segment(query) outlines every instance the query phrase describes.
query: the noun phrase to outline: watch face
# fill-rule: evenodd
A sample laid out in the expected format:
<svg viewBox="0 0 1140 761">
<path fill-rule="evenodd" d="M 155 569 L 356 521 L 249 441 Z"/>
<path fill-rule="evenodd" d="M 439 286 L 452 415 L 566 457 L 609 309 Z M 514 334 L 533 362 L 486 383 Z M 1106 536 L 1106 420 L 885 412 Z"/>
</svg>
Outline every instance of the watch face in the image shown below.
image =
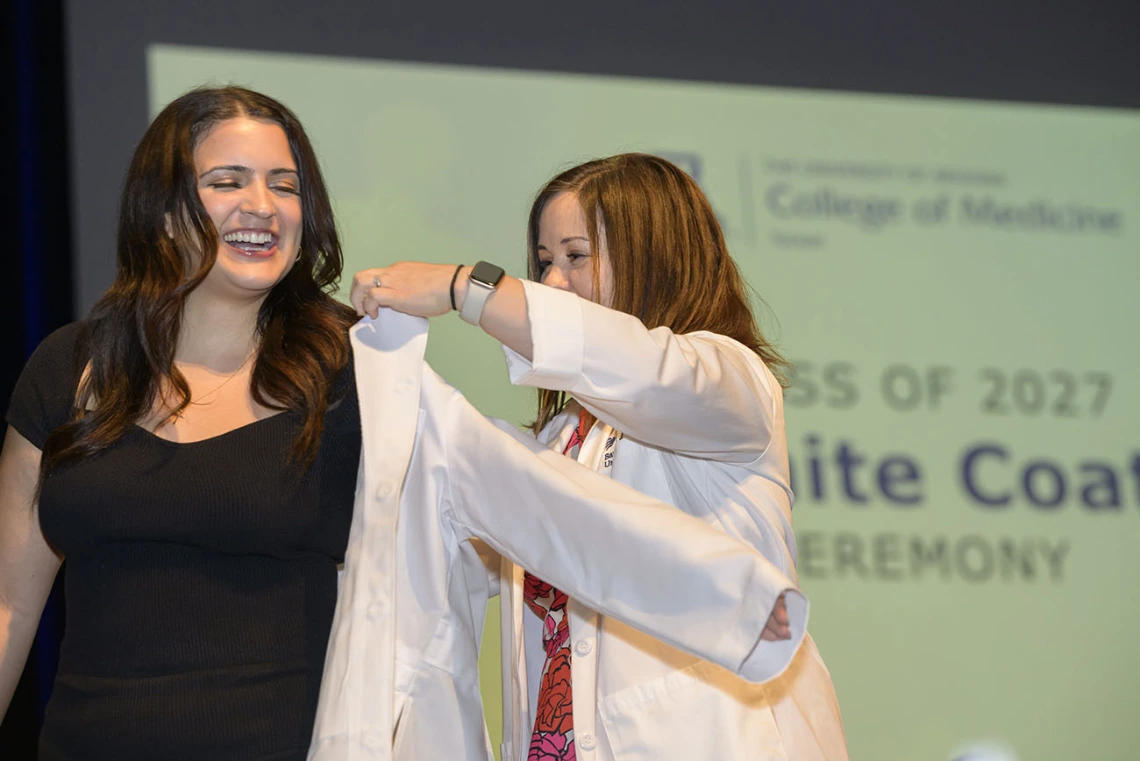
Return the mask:
<svg viewBox="0 0 1140 761">
<path fill-rule="evenodd" d="M 504 274 L 504 270 L 497 266 L 484 261 L 479 261 L 473 268 L 470 277 L 472 280 L 480 282 L 492 287 L 496 286 L 502 278 Z"/>
</svg>

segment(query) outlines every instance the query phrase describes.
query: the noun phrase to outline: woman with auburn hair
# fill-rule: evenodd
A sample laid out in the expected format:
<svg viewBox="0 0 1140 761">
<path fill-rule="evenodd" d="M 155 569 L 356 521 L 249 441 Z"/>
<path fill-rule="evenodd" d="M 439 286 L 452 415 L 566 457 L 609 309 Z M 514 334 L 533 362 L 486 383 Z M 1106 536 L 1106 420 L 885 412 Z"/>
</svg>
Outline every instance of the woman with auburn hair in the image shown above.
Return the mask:
<svg viewBox="0 0 1140 761">
<path fill-rule="evenodd" d="M 121 197 L 115 281 L 85 318 L 48 336 L 30 358 L 12 396 L 0 467 L 0 714 L 9 704 L 60 561 L 65 557 L 66 627 L 59 666 L 40 737 L 39 759 L 303 759 L 307 753 L 352 507 L 361 442 L 348 339 L 354 312 L 329 296 L 342 271 L 342 255 L 328 195 L 309 140 L 295 116 L 276 100 L 236 86 L 192 91 L 169 104 L 150 125 L 133 155 Z"/>
<path fill-rule="evenodd" d="M 626 154 L 584 163 L 557 175 L 538 193 L 528 220 L 528 281 L 516 280 L 484 261 L 473 267 L 406 262 L 356 273 L 351 297 L 358 313 L 375 315 L 381 306 L 429 317 L 453 310 L 503 343 L 512 382 L 538 388 L 538 415 L 531 429 L 542 444 L 751 544 L 780 571 L 795 580 L 795 547 L 782 397 L 783 359 L 761 333 L 750 308 L 744 284 L 710 204 L 692 178 L 658 156 Z M 536 574 L 504 560 L 502 569 L 504 761 L 571 759 L 689 761 L 735 758 L 843 761 L 848 756 L 834 687 L 814 643 L 806 634 L 786 670 L 758 685 L 603 615 Z M 582 568 L 581 574 L 653 580 L 654 559 L 617 555 L 602 568 Z M 697 619 L 701 601 L 682 586 L 674 590 L 679 606 L 691 605 Z M 677 532 L 672 541 L 684 548 L 689 536 Z M 771 620 L 786 616 L 781 597 Z M 762 640 L 780 640 L 782 634 L 766 629 Z M 698 623 L 681 618 L 674 625 Z"/>
</svg>

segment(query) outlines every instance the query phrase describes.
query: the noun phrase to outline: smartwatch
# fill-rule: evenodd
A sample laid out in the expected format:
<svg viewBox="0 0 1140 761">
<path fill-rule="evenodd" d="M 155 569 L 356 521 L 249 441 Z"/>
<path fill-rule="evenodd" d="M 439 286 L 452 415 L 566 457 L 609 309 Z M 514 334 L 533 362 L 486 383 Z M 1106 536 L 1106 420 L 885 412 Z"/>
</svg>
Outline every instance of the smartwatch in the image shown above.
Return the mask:
<svg viewBox="0 0 1140 761">
<path fill-rule="evenodd" d="M 460 316 L 465 321 L 473 325 L 479 326 L 481 314 L 487 300 L 494 291 L 504 275 L 504 269 L 484 261 L 479 261 L 473 268 L 469 277 L 467 293 Z"/>
</svg>

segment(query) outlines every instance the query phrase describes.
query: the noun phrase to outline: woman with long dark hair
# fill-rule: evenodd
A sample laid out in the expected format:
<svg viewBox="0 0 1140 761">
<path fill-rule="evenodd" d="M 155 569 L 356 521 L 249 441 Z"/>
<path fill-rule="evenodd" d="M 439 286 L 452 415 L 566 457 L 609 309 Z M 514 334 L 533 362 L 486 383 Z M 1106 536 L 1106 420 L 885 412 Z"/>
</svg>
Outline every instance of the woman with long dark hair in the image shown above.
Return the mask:
<svg viewBox="0 0 1140 761">
<path fill-rule="evenodd" d="M 147 130 L 130 165 L 121 203 L 117 278 L 86 319 L 50 335 L 30 358 L 11 401 L 0 465 L 0 713 L 13 692 L 54 577 L 66 557 L 66 629 L 60 664 L 40 740 L 41 760 L 288 761 L 383 757 L 485 760 L 488 756 L 478 685 L 478 639 L 491 586 L 476 538 L 552 579 L 595 608 L 756 679 L 784 667 L 792 649 L 756 648 L 778 596 L 799 599 L 792 582 L 751 549 L 656 501 L 531 445 L 483 418 L 423 363 L 426 322 L 389 312 L 385 324 L 362 322 L 329 295 L 341 272 L 341 254 L 327 192 L 309 142 L 295 117 L 277 101 L 245 89 L 227 87 L 193 91 L 167 105 Z M 577 569 L 602 564 L 611 553 L 595 536 L 601 530 L 628 550 L 661 557 L 653 583 L 618 584 Z M 662 615 L 677 585 L 700 591 L 707 622 L 679 627 Z M 536 552 L 534 527 L 573 514 L 556 554 Z M 779 616 L 771 631 L 789 644 L 804 632 L 805 602 L 796 616 Z M 666 544 L 678 531 L 691 537 L 692 547 L 677 553 Z M 739 614 L 746 599 L 756 611 Z"/>
<path fill-rule="evenodd" d="M 0 472 L 0 709 L 6 707 L 29 649 L 46 596 L 65 557 L 66 629 L 58 671 L 40 739 L 40 759 L 303 759 L 308 748 L 351 512 L 361 442 L 347 332 L 356 316 L 330 295 L 343 268 L 341 250 L 320 168 L 301 124 L 287 108 L 269 97 L 238 87 L 193 90 L 169 104 L 150 125 L 134 153 L 121 196 L 115 281 L 85 319 L 49 335 L 29 360 L 11 400 Z"/>
<path fill-rule="evenodd" d="M 359 313 L 375 314 L 381 306 L 427 317 L 454 310 L 503 343 L 512 382 L 538 388 L 538 414 L 531 428 L 540 443 L 750 544 L 788 578 L 795 580 L 795 547 L 782 397 L 784 360 L 756 325 L 745 286 L 712 208 L 697 184 L 677 166 L 653 155 L 624 154 L 575 166 L 550 180 L 537 195 L 528 220 L 528 281 L 516 280 L 484 261 L 472 267 L 407 262 L 356 273 L 351 298 Z M 845 761 L 847 753 L 834 687 L 813 642 L 806 634 L 783 674 L 759 686 L 603 614 L 533 569 L 506 562 L 503 567 L 504 761 L 573 759 L 681 761 L 760 760 Z M 588 572 L 650 583 L 659 572 L 654 559 L 619 552 Z M 677 607 L 692 613 L 671 619 L 675 628 L 702 621 L 701 599 L 681 586 L 674 593 Z M 780 625 L 794 602 L 780 599 L 761 638 L 775 645 L 786 635 Z M 675 532 L 671 542 L 680 549 L 690 545 L 688 532 Z M 550 520 L 545 527 L 556 540 L 560 529 Z"/>
</svg>

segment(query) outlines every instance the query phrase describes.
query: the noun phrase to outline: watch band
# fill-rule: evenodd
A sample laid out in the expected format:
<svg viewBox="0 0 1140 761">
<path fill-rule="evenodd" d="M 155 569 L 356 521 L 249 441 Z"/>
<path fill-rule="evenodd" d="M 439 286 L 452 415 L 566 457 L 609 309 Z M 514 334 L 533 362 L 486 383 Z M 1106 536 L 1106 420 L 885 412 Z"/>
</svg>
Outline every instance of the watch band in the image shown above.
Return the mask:
<svg viewBox="0 0 1140 761">
<path fill-rule="evenodd" d="M 484 261 L 479 261 L 473 268 L 469 276 L 467 294 L 460 315 L 463 320 L 473 325 L 479 326 L 481 315 L 487 300 L 494 291 L 504 275 L 502 268 Z"/>
</svg>

